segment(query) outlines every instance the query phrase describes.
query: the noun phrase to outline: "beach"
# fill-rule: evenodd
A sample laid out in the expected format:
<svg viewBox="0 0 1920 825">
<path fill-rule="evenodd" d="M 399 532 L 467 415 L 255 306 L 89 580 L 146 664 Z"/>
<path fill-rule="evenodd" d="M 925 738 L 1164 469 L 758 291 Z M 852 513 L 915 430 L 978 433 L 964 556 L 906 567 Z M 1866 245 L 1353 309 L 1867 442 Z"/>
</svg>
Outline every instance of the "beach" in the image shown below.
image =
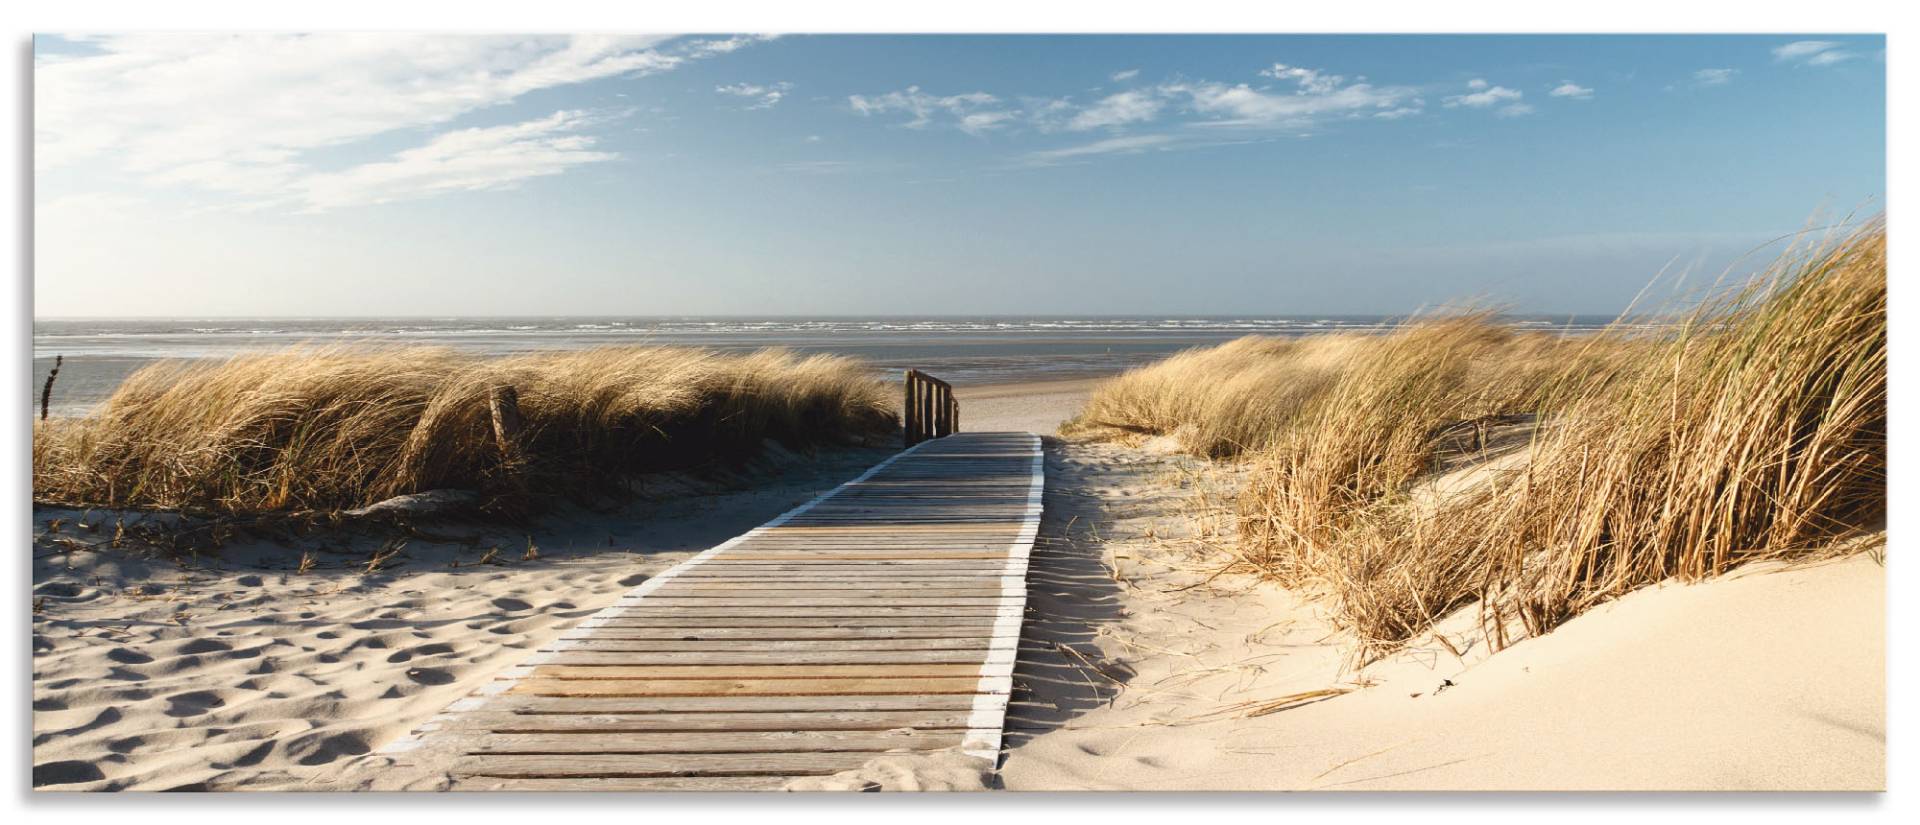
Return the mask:
<svg viewBox="0 0 1920 825">
<path fill-rule="evenodd" d="M 1496 655 L 1471 642 L 1457 653 L 1430 638 L 1358 672 L 1349 667 L 1349 649 L 1309 599 L 1246 574 L 1219 575 L 1211 550 L 1232 538 L 1218 505 L 1239 478 L 1158 444 L 1086 444 L 1049 438 L 1045 510 L 1000 781 L 1010 790 L 1761 789 L 1877 789 L 1884 781 L 1884 570 L 1872 552 L 1803 567 L 1760 566 L 1712 583 L 1648 589 Z M 805 459 L 788 455 L 733 478 L 684 479 L 621 511 L 545 521 L 530 534 L 487 529 L 462 542 L 414 542 L 391 566 L 370 575 L 362 568 L 378 541 L 367 536 L 331 550 L 315 570 L 296 572 L 290 547 L 256 543 L 183 563 L 36 548 L 34 783 L 45 789 L 434 789 L 445 781 L 431 772 L 396 772 L 377 750 L 652 574 L 855 474 L 888 451 L 876 448 Z M 1048 431 L 1079 408 L 1093 381 L 1077 380 L 959 388 L 968 428 Z M 68 535 L 102 515 L 44 510 L 35 519 L 65 518 Z M 939 776 L 939 767 L 908 764 L 893 774 L 919 783 Z M 1464 614 L 1442 632 L 1468 639 L 1473 618 Z M 520 561 L 530 539 L 541 558 Z M 477 563 L 494 546 L 504 561 Z"/>
<path fill-rule="evenodd" d="M 794 789 L 1227 790 L 1877 790 L 1885 785 L 1884 532 L 1868 534 L 1842 550 L 1748 564 L 1702 582 L 1657 581 L 1540 630 L 1497 642 L 1476 605 L 1450 610 L 1391 646 L 1366 647 L 1326 592 L 1244 564 L 1246 489 L 1270 463 L 1199 458 L 1245 436 L 1197 425 L 1216 410 L 1283 410 L 1291 394 L 1253 406 L 1207 407 L 1209 392 L 1291 393 L 1291 385 L 1332 386 L 1302 370 L 1352 364 L 1433 331 L 1417 328 L 1390 336 L 1240 342 L 1127 375 L 1055 378 L 1050 370 L 956 386 L 961 432 L 1026 431 L 1045 437 L 1045 489 L 1004 730 L 1004 762 L 993 776 L 938 754 L 905 754 L 793 785 Z M 34 787 L 52 790 L 265 789 L 444 790 L 452 780 L 443 765 L 400 762 L 379 751 L 650 577 L 854 476 L 898 449 L 870 434 L 791 451 L 768 438 L 752 460 L 641 474 L 636 495 L 618 505 L 538 510 L 524 523 L 455 517 L 336 525 L 283 536 L 245 535 L 162 554 L 116 549 L 121 521 L 167 534 L 133 511 L 35 507 Z M 1437 514 L 1531 470 L 1539 459 L 1526 418 L 1486 426 L 1463 448 L 1444 448 L 1401 493 L 1415 512 Z M 851 376 L 857 362 L 835 362 L 820 390 L 831 398 L 868 399 L 894 391 Z M 775 385 L 794 360 L 731 361 L 713 362 Z M 1440 345 L 1503 347 L 1506 333 L 1473 332 Z M 1228 378 L 1191 382 L 1181 371 L 1225 360 Z M 1159 410 L 1168 420 L 1127 424 L 1124 409 Z M 1151 392 L 1173 400 L 1122 407 L 1116 399 Z M 1566 340 L 1513 339 L 1524 347 L 1567 347 Z"/>
</svg>

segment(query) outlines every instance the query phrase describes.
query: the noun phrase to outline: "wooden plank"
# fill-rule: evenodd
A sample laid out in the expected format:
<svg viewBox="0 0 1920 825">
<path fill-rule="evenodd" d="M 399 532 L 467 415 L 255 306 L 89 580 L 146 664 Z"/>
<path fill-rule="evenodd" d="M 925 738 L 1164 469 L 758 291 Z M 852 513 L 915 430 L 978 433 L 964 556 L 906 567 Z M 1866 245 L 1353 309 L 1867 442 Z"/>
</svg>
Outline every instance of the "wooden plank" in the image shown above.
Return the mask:
<svg viewBox="0 0 1920 825">
<path fill-rule="evenodd" d="M 662 593 L 639 599 L 623 600 L 617 604 L 634 607 L 681 608 L 777 607 L 866 608 L 899 607 L 907 608 L 940 607 L 997 607 L 1010 602 L 1000 596 L 976 597 L 944 595 L 911 596 L 888 594 L 860 597 L 749 596 L 745 597 L 713 596 L 685 596 Z"/>
<path fill-rule="evenodd" d="M 782 776 L 627 777 L 623 778 L 593 777 L 554 778 L 513 778 L 470 776 L 452 786 L 451 790 L 463 792 L 478 791 L 545 792 L 727 792 L 780 790 L 791 778 Z"/>
<path fill-rule="evenodd" d="M 798 667 L 821 666 L 891 666 L 921 664 L 963 665 L 977 672 L 987 652 L 984 646 L 955 649 L 921 650 L 814 651 L 762 650 L 646 651 L 596 646 L 590 649 L 571 649 L 553 653 L 541 659 L 541 666 L 606 667 L 620 665 L 668 665 L 677 666 L 700 665 L 756 665 Z"/>
<path fill-rule="evenodd" d="M 754 715 L 794 714 L 796 718 L 812 719 L 818 714 L 839 714 L 922 711 L 963 711 L 970 707 L 970 697 L 948 695 L 851 697 L 847 696 L 801 696 L 770 698 L 751 696 L 602 698 L 519 696 L 503 695 L 491 698 L 486 705 L 489 712 L 535 715 L 604 714 L 610 713 L 635 715 L 656 714 L 692 715 L 699 714 L 741 714 L 741 718 L 759 718 Z"/>
<path fill-rule="evenodd" d="M 688 664 L 628 665 L 539 665 L 534 667 L 532 678 L 564 680 L 736 680 L 765 679 L 782 681 L 804 679 L 830 680 L 853 679 L 888 679 L 942 677 L 978 678 L 981 674 L 980 663 L 841 664 L 731 665 Z"/>
<path fill-rule="evenodd" d="M 974 606 L 902 606 L 898 604 L 879 604 L 872 606 L 819 606 L 810 609 L 805 606 L 696 606 L 692 604 L 675 604 L 671 606 L 653 606 L 636 601 L 636 604 L 618 604 L 607 609 L 607 616 L 621 616 L 625 618 L 640 618 L 644 616 L 681 616 L 685 618 L 798 618 L 887 618 L 913 616 L 920 618 L 957 618 L 961 616 L 996 616 L 1000 609 L 985 603 Z"/>
<path fill-rule="evenodd" d="M 875 731 L 727 731 L 636 735 L 624 732 L 603 732 L 504 734 L 489 736 L 473 747 L 471 754 L 726 754 L 807 752 L 812 753 L 911 751 L 925 751 L 960 746 L 966 738 L 965 730 Z"/>
<path fill-rule="evenodd" d="M 967 729 L 972 712 L 968 710 L 924 711 L 848 711 L 649 714 L 527 714 L 476 712 L 462 715 L 448 721 L 447 728 L 486 733 L 544 734 L 570 734 L 587 732 L 645 734 L 719 732 L 887 731 L 892 730 L 937 730 L 958 731 Z M 783 700 L 816 697 L 778 697 Z"/>
<path fill-rule="evenodd" d="M 735 695 L 787 696 L 808 695 L 915 695 L 980 693 L 981 678 L 775 679 L 558 679 L 530 678 L 517 681 L 507 691 L 511 693 L 556 696 L 702 696 Z"/>
<path fill-rule="evenodd" d="M 962 620 L 954 619 L 914 620 L 904 618 L 878 621 L 809 620 L 769 621 L 740 620 L 737 624 L 715 619 L 699 624 L 669 619 L 609 619 L 595 629 L 604 633 L 594 638 L 621 639 L 654 639 L 666 641 L 689 641 L 737 639 L 809 641 L 813 640 L 866 639 L 938 639 L 973 638 L 983 640 L 990 634 L 996 617 Z"/>
<path fill-rule="evenodd" d="M 712 776 L 797 776 L 824 775 L 860 767 L 876 753 L 848 753 L 694 754 L 650 755 L 472 755 L 458 759 L 451 768 L 454 775 L 510 778 L 575 778 L 588 777 L 611 778 Z"/>
<path fill-rule="evenodd" d="M 852 617 L 843 616 L 769 617 L 693 617 L 668 613 L 664 615 L 623 615 L 610 615 L 600 620 L 601 626 L 622 628 L 683 629 L 690 635 L 711 635 L 708 631 L 733 628 L 750 629 L 782 628 L 794 630 L 793 638 L 806 638 L 800 635 L 803 631 L 830 629 L 909 629 L 924 632 L 934 629 L 958 631 L 971 626 L 985 628 L 979 635 L 987 636 L 997 617 L 992 615 L 972 616 L 917 616 L 903 615 Z"/>
<path fill-rule="evenodd" d="M 603 633 L 588 635 L 567 635 L 542 647 L 542 650 L 556 650 L 556 644 L 565 644 L 560 652 L 624 652 L 776 655 L 834 653 L 983 652 L 988 648 L 988 640 L 983 638 L 940 636 L 925 638 L 895 638 L 883 635 L 877 638 L 853 638 L 786 640 L 754 639 L 679 639 L 629 638 L 623 634 Z"/>
<path fill-rule="evenodd" d="M 717 580 L 677 579 L 659 593 L 686 598 L 708 595 L 735 596 L 746 594 L 784 594 L 805 593 L 860 594 L 873 593 L 931 595 L 997 596 L 1007 588 L 1022 588 L 1019 582 L 1001 583 L 1001 577 L 957 581 L 943 580 L 885 581 L 855 581 L 828 579 L 802 580 L 771 580 L 757 579 Z"/>
</svg>

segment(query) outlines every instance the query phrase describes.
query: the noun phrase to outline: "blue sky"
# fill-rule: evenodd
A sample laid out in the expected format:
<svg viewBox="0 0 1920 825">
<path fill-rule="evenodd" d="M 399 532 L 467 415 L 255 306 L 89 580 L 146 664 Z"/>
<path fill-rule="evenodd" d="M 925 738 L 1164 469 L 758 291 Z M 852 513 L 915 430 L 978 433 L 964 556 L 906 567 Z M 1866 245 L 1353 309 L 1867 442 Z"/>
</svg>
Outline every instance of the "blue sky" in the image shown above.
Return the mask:
<svg viewBox="0 0 1920 825">
<path fill-rule="evenodd" d="M 1880 209 L 1885 187 L 1884 38 L 1853 36 L 903 36 L 473 37 L 327 34 L 35 38 L 36 315 L 967 314 L 1395 314 L 1467 299 L 1538 312 L 1616 313 L 1664 268 L 1706 281 L 1757 247 L 1814 219 Z"/>
</svg>

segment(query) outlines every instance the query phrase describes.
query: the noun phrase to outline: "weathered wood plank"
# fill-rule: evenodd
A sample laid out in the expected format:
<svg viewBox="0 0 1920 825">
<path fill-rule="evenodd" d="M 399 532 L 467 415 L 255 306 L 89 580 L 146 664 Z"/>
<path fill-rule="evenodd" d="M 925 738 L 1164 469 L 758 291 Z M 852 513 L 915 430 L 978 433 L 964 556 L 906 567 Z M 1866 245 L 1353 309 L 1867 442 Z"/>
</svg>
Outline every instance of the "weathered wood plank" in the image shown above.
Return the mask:
<svg viewBox="0 0 1920 825">
<path fill-rule="evenodd" d="M 848 711 L 651 714 L 536 714 L 479 712 L 463 714 L 446 722 L 444 729 L 479 733 L 566 734 L 589 732 L 639 734 L 657 734 L 714 732 L 792 732 L 819 731 L 966 730 L 971 717 L 970 701 L 968 710 L 925 711 Z M 781 699 L 816 698 L 820 697 L 777 697 Z"/>
<path fill-rule="evenodd" d="M 659 594 L 641 598 L 621 600 L 615 604 L 637 608 L 684 608 L 717 609 L 735 607 L 777 608 L 800 607 L 836 608 L 851 607 L 859 608 L 994 607 L 1020 604 L 1018 599 L 1010 600 L 999 595 L 975 597 L 938 594 L 919 596 L 892 594 L 846 597 L 802 596 L 686 596 L 673 591 L 671 595 Z"/>
<path fill-rule="evenodd" d="M 798 633 L 809 630 L 838 629 L 852 630 L 869 629 L 913 629 L 925 632 L 934 629 L 954 631 L 977 627 L 990 631 L 997 617 L 992 615 L 970 616 L 914 616 L 910 615 L 854 616 L 696 617 L 669 613 L 662 615 L 628 614 L 624 611 L 619 615 L 608 615 L 600 626 L 612 628 L 684 629 L 691 635 L 706 635 L 710 630 L 735 628 L 746 629 L 786 628 Z"/>
<path fill-rule="evenodd" d="M 553 696 L 702 696 L 735 695 L 791 696 L 804 695 L 911 695 L 980 693 L 981 678 L 959 678 L 783 679 L 713 679 L 699 680 L 677 679 L 562 679 L 528 678 L 514 683 L 508 693 Z"/>
<path fill-rule="evenodd" d="M 772 606 L 766 607 L 742 606 L 702 606 L 690 604 L 678 604 L 670 606 L 654 606 L 644 603 L 621 603 L 607 609 L 607 616 L 630 618 L 658 616 L 681 616 L 689 618 L 712 617 L 788 617 L 811 618 L 960 617 L 996 615 L 999 608 L 992 605 L 964 606 L 848 606 L 801 608 Z"/>
<path fill-rule="evenodd" d="M 928 678 L 933 677 L 980 677 L 982 668 L 978 662 L 965 663 L 843 664 L 774 664 L 722 665 L 700 664 L 617 665 L 538 665 L 533 668 L 532 678 L 563 680 L 738 680 L 761 679 L 780 680 L 815 679 L 819 680 Z"/>
<path fill-rule="evenodd" d="M 724 754 L 802 752 L 823 753 L 848 752 L 923 751 L 960 746 L 966 738 L 965 730 L 857 731 L 735 731 L 655 733 L 639 736 L 624 732 L 578 732 L 574 733 L 498 734 L 484 738 L 468 752 L 472 754 Z"/>
<path fill-rule="evenodd" d="M 780 790 L 791 778 L 782 776 L 622 777 L 514 778 L 468 776 L 450 789 L 463 792 L 479 791 L 552 792 L 727 792 Z"/>
<path fill-rule="evenodd" d="M 686 639 L 628 638 L 623 634 L 604 632 L 598 634 L 568 635 L 543 646 L 541 650 L 563 652 L 600 652 L 786 655 L 790 654 L 967 652 L 976 660 L 989 646 L 989 640 L 982 638 L 939 636 L 928 638 L 897 638 L 887 635 L 871 638 L 809 639 L 795 640 L 749 639 Z"/>
<path fill-rule="evenodd" d="M 486 713 L 508 713 L 535 716 L 561 716 L 578 714 L 673 715 L 701 715 L 738 714 L 739 719 L 755 719 L 789 713 L 799 719 L 812 719 L 821 714 L 850 714 L 934 711 L 964 711 L 971 707 L 972 697 L 950 695 L 857 697 L 849 696 L 796 696 L 771 698 L 754 696 L 600 698 L 557 697 L 504 695 L 490 698 L 485 710 L 461 715 L 476 716 Z"/>
<path fill-rule="evenodd" d="M 589 649 L 571 649 L 553 653 L 540 659 L 540 666 L 566 666 L 595 667 L 657 665 L 683 666 L 698 665 L 757 665 L 799 667 L 822 666 L 888 666 L 920 664 L 964 665 L 977 671 L 987 652 L 985 647 L 931 650 L 804 651 L 772 650 L 643 651 L 596 646 Z"/>
<path fill-rule="evenodd" d="M 618 778 L 716 776 L 801 776 L 830 774 L 859 767 L 876 753 L 809 753 L 734 754 L 610 755 L 472 755 L 457 760 L 452 767 L 453 774 L 506 778 Z"/>
</svg>

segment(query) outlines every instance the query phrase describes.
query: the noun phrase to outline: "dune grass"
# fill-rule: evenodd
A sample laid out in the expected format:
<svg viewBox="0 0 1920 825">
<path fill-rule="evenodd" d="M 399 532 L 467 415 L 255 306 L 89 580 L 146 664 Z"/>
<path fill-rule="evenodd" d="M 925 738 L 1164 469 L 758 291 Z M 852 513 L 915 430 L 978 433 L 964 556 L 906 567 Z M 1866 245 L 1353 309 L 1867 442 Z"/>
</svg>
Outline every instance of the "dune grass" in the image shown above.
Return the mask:
<svg viewBox="0 0 1920 825">
<path fill-rule="evenodd" d="M 1063 434 L 1098 439 L 1135 435 L 1170 436 L 1190 454 L 1217 459 L 1255 455 L 1293 444 L 1303 435 L 1325 436 L 1330 417 L 1362 417 L 1393 430 L 1347 434 L 1366 439 L 1412 437 L 1415 453 L 1425 441 L 1423 427 L 1532 413 L 1557 393 L 1564 375 L 1604 369 L 1622 346 L 1615 341 L 1574 340 L 1540 332 L 1516 332 L 1485 310 L 1417 318 L 1394 331 L 1325 334 L 1291 338 L 1250 336 L 1212 348 L 1190 350 L 1126 373 L 1097 387 L 1081 413 L 1062 426 Z M 1399 447 L 1382 444 L 1353 448 L 1418 466 L 1420 456 Z"/>
<path fill-rule="evenodd" d="M 1676 327 L 1654 335 L 1624 326 L 1601 334 L 1567 338 L 1510 332 L 1485 314 L 1429 319 L 1385 335 L 1243 340 L 1139 369 L 1102 387 L 1067 431 L 1083 435 L 1170 434 L 1195 455 L 1244 459 L 1250 468 L 1240 503 L 1240 559 L 1287 585 L 1321 595 L 1335 620 L 1355 635 L 1364 654 L 1378 654 L 1424 632 L 1440 617 L 1477 602 L 1493 643 L 1505 644 L 1513 632 L 1542 633 L 1595 604 L 1652 583 L 1717 575 L 1742 562 L 1830 552 L 1835 540 L 1881 517 L 1885 509 L 1886 285 L 1884 225 L 1876 220 L 1854 234 L 1788 253 L 1754 284 L 1692 309 Z M 1499 421 L 1532 426 L 1522 466 L 1434 502 L 1420 500 L 1417 481 L 1433 476 L 1444 454 L 1478 446 L 1471 434 Z"/>
<path fill-rule="evenodd" d="M 98 506 L 131 506 L 229 513 L 353 508 L 402 494 L 449 488 L 479 491 L 495 507 L 518 508 L 547 497 L 596 495 L 616 488 L 633 474 L 749 456 L 768 438 L 795 448 L 859 439 L 888 432 L 898 424 L 882 385 L 856 360 L 771 350 L 739 355 L 687 348 L 616 347 L 480 359 L 440 348 L 297 348 L 217 362 L 161 362 L 134 373 L 92 416 L 37 424 L 32 448 L 35 500 Z M 488 394 L 500 386 L 514 388 L 525 424 L 517 456 L 503 456 L 493 431 Z"/>
</svg>

